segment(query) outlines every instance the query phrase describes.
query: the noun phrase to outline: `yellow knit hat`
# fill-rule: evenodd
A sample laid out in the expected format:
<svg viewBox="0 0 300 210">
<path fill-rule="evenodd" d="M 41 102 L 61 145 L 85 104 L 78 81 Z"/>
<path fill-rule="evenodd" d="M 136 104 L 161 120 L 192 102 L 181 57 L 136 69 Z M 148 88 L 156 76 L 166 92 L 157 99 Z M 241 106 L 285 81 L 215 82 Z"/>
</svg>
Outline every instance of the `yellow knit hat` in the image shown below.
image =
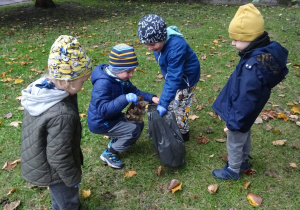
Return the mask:
<svg viewBox="0 0 300 210">
<path fill-rule="evenodd" d="M 264 21 L 262 16 L 258 9 L 252 4 L 251 3 L 244 5 L 239 7 L 239 8 L 231 22 L 229 26 L 229 36 L 232 40 L 243 41 L 252 41 L 264 33 Z"/>
<path fill-rule="evenodd" d="M 48 64 L 49 76 L 56 79 L 61 80 L 74 80 L 82 77 L 91 73 L 92 71 L 92 64 L 90 59 L 85 53 L 77 39 L 74 37 L 66 35 L 60 35 L 53 44 L 51 48 L 50 53 L 48 60 Z"/>
</svg>

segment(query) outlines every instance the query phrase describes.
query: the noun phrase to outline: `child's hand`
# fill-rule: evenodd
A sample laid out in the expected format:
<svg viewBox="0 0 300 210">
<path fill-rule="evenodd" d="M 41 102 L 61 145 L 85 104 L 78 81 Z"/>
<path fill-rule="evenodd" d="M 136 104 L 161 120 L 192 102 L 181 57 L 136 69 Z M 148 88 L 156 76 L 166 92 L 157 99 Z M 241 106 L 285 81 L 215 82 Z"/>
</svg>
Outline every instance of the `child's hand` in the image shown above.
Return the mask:
<svg viewBox="0 0 300 210">
<path fill-rule="evenodd" d="M 126 93 L 126 99 L 128 103 L 133 102 L 136 106 L 138 103 L 138 98 L 136 94 L 132 93 L 128 93 L 127 95 Z"/>
<path fill-rule="evenodd" d="M 226 126 L 224 129 L 225 134 L 226 133 L 229 131 L 230 131 Z"/>
<path fill-rule="evenodd" d="M 152 96 L 152 102 L 156 104 L 158 104 L 159 100 L 159 98 L 154 96 L 153 98 Z"/>
<path fill-rule="evenodd" d="M 158 113 L 159 111 L 160 116 L 162 116 L 166 114 L 167 110 L 162 106 L 158 105 L 157 108 Z"/>
</svg>

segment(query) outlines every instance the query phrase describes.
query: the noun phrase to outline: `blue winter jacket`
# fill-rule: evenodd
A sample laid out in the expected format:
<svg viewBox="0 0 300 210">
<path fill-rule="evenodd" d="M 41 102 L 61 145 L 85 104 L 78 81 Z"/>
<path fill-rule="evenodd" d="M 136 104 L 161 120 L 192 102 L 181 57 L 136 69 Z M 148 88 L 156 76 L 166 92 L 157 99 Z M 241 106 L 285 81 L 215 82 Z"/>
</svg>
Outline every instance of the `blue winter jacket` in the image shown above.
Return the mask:
<svg viewBox="0 0 300 210">
<path fill-rule="evenodd" d="M 229 79 L 212 106 L 214 110 L 226 123 L 227 128 L 231 131 L 247 132 L 251 127 L 270 97 L 271 89 L 283 80 L 288 73 L 288 70 L 286 66 L 287 61 L 288 51 L 277 42 L 273 41 L 268 45 L 264 47 L 254 49 L 248 52 L 242 57 L 235 70 L 231 75 Z"/>
<path fill-rule="evenodd" d="M 137 89 L 129 80 L 125 82 L 121 82 L 110 76 L 106 74 L 103 70 L 109 65 L 103 64 L 97 66 L 93 71 L 91 77 L 91 81 L 93 85 L 91 96 L 91 100 L 89 105 L 88 116 L 88 126 L 91 132 L 98 134 L 105 133 L 109 130 L 115 125 L 119 122 L 126 119 L 122 111 L 128 104 L 126 97 L 126 93 L 135 93 L 137 96 L 142 95 L 146 101 L 152 103 L 153 94 L 146 93 Z"/>
<path fill-rule="evenodd" d="M 171 101 L 174 100 L 176 93 L 178 89 L 184 89 L 195 85 L 199 81 L 200 75 L 200 64 L 198 59 L 196 55 L 187 43 L 184 38 L 178 36 L 172 35 L 166 42 L 161 52 L 157 53 L 154 50 L 154 55 L 156 60 L 160 67 L 165 80 L 162 93 L 158 104 L 162 106 L 167 109 Z"/>
</svg>

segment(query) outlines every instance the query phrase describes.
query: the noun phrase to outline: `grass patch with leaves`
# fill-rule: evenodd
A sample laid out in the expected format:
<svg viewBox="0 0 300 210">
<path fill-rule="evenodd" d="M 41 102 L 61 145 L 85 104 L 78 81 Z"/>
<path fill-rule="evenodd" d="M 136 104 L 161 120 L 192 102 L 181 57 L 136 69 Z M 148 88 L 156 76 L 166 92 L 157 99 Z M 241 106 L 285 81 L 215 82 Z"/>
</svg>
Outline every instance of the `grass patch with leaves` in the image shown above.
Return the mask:
<svg viewBox="0 0 300 210">
<path fill-rule="evenodd" d="M 145 14 L 154 13 L 163 17 L 169 25 L 177 25 L 194 51 L 196 52 L 201 64 L 201 79 L 197 85 L 195 96 L 198 102 L 193 104 L 191 114 L 200 117 L 190 121 L 191 134 L 190 141 L 186 143 L 186 165 L 176 169 L 163 168 L 161 177 L 156 173 L 160 163 L 153 149 L 152 142 L 146 136 L 146 128 L 137 143 L 119 156 L 126 165 L 122 170 L 115 170 L 103 164 L 99 157 L 109 141 L 102 136 L 93 134 L 88 130 L 86 116 L 82 118 L 83 131 L 82 148 L 84 155 L 83 177 L 80 190 L 91 190 L 91 195 L 86 198 L 80 197 L 83 209 L 225 209 L 253 209 L 246 197 L 247 193 L 252 192 L 260 195 L 263 199 L 262 209 L 300 209 L 299 199 L 300 195 L 300 157 L 299 128 L 294 122 L 281 119 L 272 119 L 261 124 L 255 124 L 252 129 L 252 143 L 251 162 L 256 173 L 250 176 L 243 176 L 238 182 L 224 182 L 215 180 L 211 175 L 211 171 L 224 165 L 221 155 L 226 155 L 226 145 L 215 140 L 226 138 L 223 132 L 224 122 L 212 117 L 210 107 L 224 85 L 238 62 L 239 58 L 228 36 L 228 26 L 238 7 L 176 3 L 158 3 L 122 1 L 69 1 L 56 0 L 57 8 L 48 10 L 40 9 L 33 9 L 30 5 L 5 7 L 0 7 L 0 72 L 1 76 L 0 87 L 0 165 L 20 158 L 21 132 L 21 123 L 18 127 L 10 126 L 12 122 L 22 121 L 23 111 L 19 110 L 21 90 L 33 81 L 39 78 L 46 69 L 50 47 L 58 36 L 63 34 L 77 36 L 95 66 L 102 63 L 108 63 L 108 55 L 112 47 L 118 43 L 127 43 L 134 46 L 140 64 L 131 80 L 139 89 L 159 95 L 162 89 L 163 81 L 158 80 L 159 67 L 147 49 L 139 42 L 137 34 L 137 23 Z M 287 104 L 292 103 L 299 106 L 300 99 L 299 78 L 300 50 L 299 29 L 300 17 L 299 6 L 275 7 L 259 6 L 265 20 L 265 27 L 272 40 L 276 40 L 289 50 L 289 75 L 281 84 L 273 89 L 271 98 L 265 108 L 288 114 L 293 106 Z M 0 170 L 0 200 L 2 207 L 7 202 L 6 197 L 11 202 L 21 199 L 20 209 L 40 209 L 49 208 L 51 204 L 48 190 L 44 188 L 30 188 L 20 175 L 20 164 L 10 171 Z M 92 85 L 87 82 L 84 86 L 84 90 L 79 93 L 79 113 L 87 113 Z M 173 178 L 182 181 L 182 190 L 173 194 L 167 191 L 168 184 Z M 216 194 L 212 195 L 208 193 L 207 188 L 211 184 L 220 184 Z M 209 139 L 208 144 L 197 144 L 199 135 L 203 135 Z M 272 141 L 287 139 L 286 146 L 273 146 Z M 276 177 L 265 176 L 265 170 L 276 170 Z M 124 178 L 125 173 L 132 170 L 138 174 L 130 178 Z M 242 187 L 243 182 L 252 182 L 247 190 Z M 293 162 L 299 166 L 295 169 L 288 164 Z M 17 189 L 10 195 L 6 195 L 12 188 Z M 272 126 L 271 130 L 266 130 L 266 124 Z M 196 109 L 197 104 L 204 107 L 200 110 Z M 214 132 L 206 133 L 208 127 Z M 147 116 L 143 118 L 147 126 Z"/>
</svg>

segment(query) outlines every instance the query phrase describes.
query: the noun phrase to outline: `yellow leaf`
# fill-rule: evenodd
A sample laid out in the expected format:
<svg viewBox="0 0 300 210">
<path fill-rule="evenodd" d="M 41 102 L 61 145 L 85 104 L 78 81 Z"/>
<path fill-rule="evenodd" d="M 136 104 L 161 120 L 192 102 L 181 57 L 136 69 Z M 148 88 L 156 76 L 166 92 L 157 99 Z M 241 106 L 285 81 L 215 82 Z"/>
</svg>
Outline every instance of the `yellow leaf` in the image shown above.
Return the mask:
<svg viewBox="0 0 300 210">
<path fill-rule="evenodd" d="M 16 41 L 19 43 L 23 43 L 24 42 L 20 40 Z"/>
<path fill-rule="evenodd" d="M 7 194 L 7 196 L 11 194 L 16 191 L 16 188 L 12 188 Z"/>
<path fill-rule="evenodd" d="M 93 52 L 95 50 L 93 49 L 89 49 L 90 52 Z"/>
<path fill-rule="evenodd" d="M 277 146 L 277 145 L 281 146 L 284 145 L 287 140 L 275 140 L 277 141 L 273 141 L 272 144 Z"/>
<path fill-rule="evenodd" d="M 243 185 L 243 186 L 246 190 L 249 186 L 251 182 L 244 182 Z"/>
<path fill-rule="evenodd" d="M 83 113 L 79 114 L 79 115 L 81 118 L 82 119 L 87 115 Z"/>
<path fill-rule="evenodd" d="M 81 191 L 81 195 L 85 198 L 89 197 L 91 194 L 91 193 L 90 189 L 86 190 L 87 191 L 83 190 Z"/>
<path fill-rule="evenodd" d="M 300 114 L 300 111 L 299 106 L 293 106 L 291 110 L 293 113 L 293 114 L 297 114 L 295 113 Z"/>
<path fill-rule="evenodd" d="M 129 177 L 131 177 L 137 174 L 135 171 L 128 171 L 130 172 L 126 172 L 124 176 L 124 178 Z"/>
<path fill-rule="evenodd" d="M 181 184 L 176 187 L 172 189 L 171 188 L 172 193 L 174 193 L 179 190 L 181 190 L 182 183 L 179 183 Z"/>
<path fill-rule="evenodd" d="M 254 193 L 248 193 L 247 195 L 247 199 L 249 202 L 253 207 L 257 207 L 261 205 L 262 202 L 262 198 L 258 195 Z"/>
<path fill-rule="evenodd" d="M 1 73 L 0 77 L 3 78 L 6 76 L 6 72 L 2 72 L 4 73 Z"/>
<path fill-rule="evenodd" d="M 205 76 L 208 78 L 209 78 L 212 76 L 210 75 Z"/>
<path fill-rule="evenodd" d="M 290 118 L 286 115 L 280 112 L 279 112 L 277 117 L 283 119 L 284 121 L 288 121 L 289 119 Z"/>
<path fill-rule="evenodd" d="M 21 84 L 23 81 L 23 79 L 19 78 L 17 79 L 15 79 L 14 84 Z"/>
</svg>

